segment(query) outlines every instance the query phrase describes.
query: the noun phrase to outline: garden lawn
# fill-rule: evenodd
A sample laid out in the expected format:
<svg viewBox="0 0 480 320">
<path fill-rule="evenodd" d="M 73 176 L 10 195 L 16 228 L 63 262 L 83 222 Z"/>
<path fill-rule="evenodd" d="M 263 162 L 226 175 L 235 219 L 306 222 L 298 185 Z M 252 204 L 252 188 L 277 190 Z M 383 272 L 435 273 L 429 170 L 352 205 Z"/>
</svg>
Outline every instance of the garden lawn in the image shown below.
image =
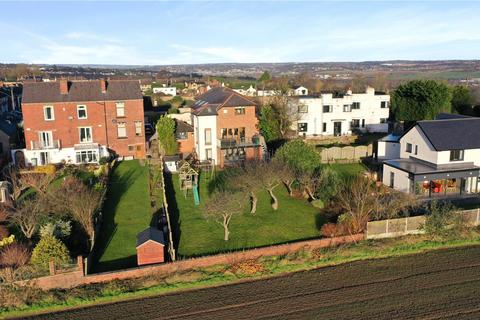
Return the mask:
<svg viewBox="0 0 480 320">
<path fill-rule="evenodd" d="M 97 272 L 106 271 L 136 266 L 136 235 L 149 226 L 152 218 L 150 204 L 148 182 L 149 177 L 148 172 L 148 166 L 142 167 L 137 160 L 121 162 L 114 168 L 109 183 L 106 201 L 103 210 L 103 221 L 101 230 L 96 245 L 96 262 L 93 269 Z"/>
<path fill-rule="evenodd" d="M 367 170 L 367 167 L 361 163 L 352 163 L 348 164 L 329 164 L 330 167 L 339 174 L 339 176 L 343 178 L 347 178 L 352 177 L 361 173 Z"/>
<path fill-rule="evenodd" d="M 182 258 L 210 254 L 247 248 L 265 246 L 305 239 L 319 237 L 319 228 L 323 223 L 323 218 L 319 210 L 310 205 L 306 200 L 291 198 L 282 184 L 273 190 L 279 201 L 279 207 L 276 212 L 271 208 L 269 195 L 265 190 L 257 193 L 258 200 L 257 211 L 255 215 L 250 214 L 248 204 L 243 215 L 233 217 L 230 223 L 230 241 L 223 241 L 223 227 L 216 222 L 205 220 L 202 214 L 201 208 L 208 196 L 206 174 L 201 174 L 199 190 L 201 202 L 200 206 L 195 206 L 191 190 L 186 197 L 179 187 L 178 175 L 166 176 L 166 188 L 169 207 L 172 218 L 172 227 L 178 254 Z"/>
</svg>

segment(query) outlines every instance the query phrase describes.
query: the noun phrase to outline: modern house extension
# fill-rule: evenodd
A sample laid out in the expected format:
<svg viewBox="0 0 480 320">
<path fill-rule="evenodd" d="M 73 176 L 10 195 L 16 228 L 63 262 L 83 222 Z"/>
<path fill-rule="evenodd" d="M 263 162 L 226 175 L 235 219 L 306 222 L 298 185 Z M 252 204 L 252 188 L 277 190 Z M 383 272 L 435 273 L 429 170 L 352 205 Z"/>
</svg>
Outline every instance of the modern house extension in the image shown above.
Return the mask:
<svg viewBox="0 0 480 320">
<path fill-rule="evenodd" d="M 299 96 L 292 99 L 292 107 L 298 108 L 298 113 L 297 130 L 299 135 L 312 136 L 338 136 L 351 134 L 353 130 L 376 132 L 388 132 L 388 125 L 390 96 L 382 92 L 375 92 L 375 88 L 367 87 L 365 93 L 354 93 L 350 90 L 343 94 L 333 93 L 324 93 L 319 96 Z"/>
<path fill-rule="evenodd" d="M 433 197 L 458 196 L 468 194 L 474 194 L 480 192 L 480 118 L 467 118 L 447 117 L 446 119 L 426 121 L 420 121 L 401 136 L 398 141 L 398 151 L 390 154 L 399 154 L 399 158 L 384 160 L 383 165 L 383 183 L 397 190 L 414 194 L 418 196 Z"/>
<path fill-rule="evenodd" d="M 222 167 L 226 165 L 238 163 L 246 160 L 261 159 L 263 156 L 262 138 L 259 133 L 257 126 L 258 121 L 255 109 L 256 103 L 251 100 L 228 88 L 222 87 L 216 87 L 197 97 L 195 104 L 192 107 L 192 121 L 194 129 L 194 140 L 196 156 L 201 161 L 209 161 L 215 165 Z"/>
<path fill-rule="evenodd" d="M 12 156 L 15 162 L 20 165 L 41 165 L 64 162 L 76 164 L 85 163 L 97 163 L 101 157 L 112 155 L 131 158 L 145 158 L 145 142 L 143 100 L 138 81 L 107 81 L 103 80 L 85 81 L 72 81 L 62 80 L 53 82 L 30 82 L 24 83 L 23 102 L 24 131 L 26 148 L 12 151 Z"/>
</svg>

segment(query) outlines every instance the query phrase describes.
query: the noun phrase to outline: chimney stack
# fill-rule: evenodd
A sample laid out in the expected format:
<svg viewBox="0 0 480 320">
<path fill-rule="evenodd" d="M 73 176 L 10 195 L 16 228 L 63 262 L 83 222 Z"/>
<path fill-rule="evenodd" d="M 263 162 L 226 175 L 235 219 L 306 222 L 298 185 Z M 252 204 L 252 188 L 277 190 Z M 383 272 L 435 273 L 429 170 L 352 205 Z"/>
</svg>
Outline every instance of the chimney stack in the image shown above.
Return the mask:
<svg viewBox="0 0 480 320">
<path fill-rule="evenodd" d="M 60 79 L 59 82 L 60 88 L 60 92 L 63 96 L 64 95 L 68 94 L 68 80 L 66 79 Z"/>
<path fill-rule="evenodd" d="M 106 79 L 101 79 L 100 81 L 101 91 L 102 93 L 106 93 L 107 85 L 107 84 L 105 80 Z"/>
</svg>

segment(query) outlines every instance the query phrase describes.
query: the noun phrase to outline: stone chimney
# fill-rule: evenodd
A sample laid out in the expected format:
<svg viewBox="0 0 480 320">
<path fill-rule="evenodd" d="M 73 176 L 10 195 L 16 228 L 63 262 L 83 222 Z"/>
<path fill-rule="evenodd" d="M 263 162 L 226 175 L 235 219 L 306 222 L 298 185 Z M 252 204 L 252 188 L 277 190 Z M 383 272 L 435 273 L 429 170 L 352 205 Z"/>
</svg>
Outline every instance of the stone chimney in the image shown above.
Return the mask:
<svg viewBox="0 0 480 320">
<path fill-rule="evenodd" d="M 68 84 L 68 80 L 66 79 L 60 79 L 59 82 L 60 88 L 60 92 L 63 96 L 64 95 L 68 94 L 68 89 L 69 91 Z"/>
<path fill-rule="evenodd" d="M 107 84 L 105 80 L 106 79 L 101 79 L 100 81 L 101 91 L 102 93 L 106 93 L 107 88 Z"/>
</svg>

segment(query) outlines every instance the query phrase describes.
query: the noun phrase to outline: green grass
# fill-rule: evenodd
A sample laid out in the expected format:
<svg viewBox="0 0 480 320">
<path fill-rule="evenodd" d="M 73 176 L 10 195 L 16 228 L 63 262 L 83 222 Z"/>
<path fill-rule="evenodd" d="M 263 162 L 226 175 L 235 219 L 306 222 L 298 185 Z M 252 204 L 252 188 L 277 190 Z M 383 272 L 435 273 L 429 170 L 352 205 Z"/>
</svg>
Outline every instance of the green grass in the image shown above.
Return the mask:
<svg viewBox="0 0 480 320">
<path fill-rule="evenodd" d="M 152 218 L 150 204 L 148 184 L 148 167 L 142 167 L 137 160 L 120 162 L 112 173 L 108 188 L 107 196 L 103 210 L 103 222 L 96 248 L 96 263 L 94 267 L 95 271 L 100 272 L 136 266 L 136 235 L 149 226 Z"/>
<path fill-rule="evenodd" d="M 245 208 L 245 214 L 233 217 L 230 223 L 230 241 L 223 241 L 223 227 L 215 222 L 205 220 L 202 214 L 201 208 L 208 196 L 207 185 L 208 181 L 205 174 L 201 175 L 199 188 L 201 203 L 198 207 L 194 205 L 193 196 L 190 191 L 185 198 L 183 191 L 179 189 L 178 175 L 174 175 L 166 179 L 166 185 L 169 207 L 172 217 L 172 227 L 179 256 L 184 257 L 198 256 L 247 248 L 258 247 L 312 238 L 319 236 L 319 228 L 323 223 L 323 217 L 318 210 L 302 199 L 294 199 L 289 196 L 283 185 L 279 185 L 274 191 L 279 201 L 279 207 L 276 212 L 271 208 L 270 198 L 265 190 L 257 193 L 258 201 L 257 212 L 254 216 L 248 212 L 250 208 Z"/>
<path fill-rule="evenodd" d="M 347 178 L 352 177 L 359 174 L 364 171 L 367 170 L 367 167 L 361 163 L 352 163 L 350 164 L 331 164 L 327 165 L 329 166 L 334 170 L 343 178 Z"/>
</svg>

